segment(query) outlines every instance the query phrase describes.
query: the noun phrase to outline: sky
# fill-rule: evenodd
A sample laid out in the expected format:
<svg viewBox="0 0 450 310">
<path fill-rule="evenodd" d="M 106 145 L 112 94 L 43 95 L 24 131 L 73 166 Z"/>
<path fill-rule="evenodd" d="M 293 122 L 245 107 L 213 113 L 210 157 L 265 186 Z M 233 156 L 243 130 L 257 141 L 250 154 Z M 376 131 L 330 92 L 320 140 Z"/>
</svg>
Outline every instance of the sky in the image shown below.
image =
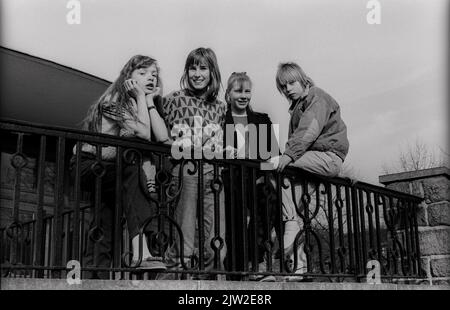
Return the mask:
<svg viewBox="0 0 450 310">
<path fill-rule="evenodd" d="M 80 24 L 68 24 L 67 19 L 69 0 L 2 0 L 0 4 L 0 42 L 2 46 L 49 60 L 113 81 L 127 60 L 135 54 L 150 55 L 158 60 L 164 85 L 164 94 L 177 90 L 187 54 L 197 47 L 211 47 L 217 55 L 224 88 L 231 71 L 246 71 L 253 81 L 253 95 L 251 103 L 254 110 L 269 114 L 273 122 L 280 125 L 280 143 L 282 150 L 287 139 L 289 118 L 288 103 L 278 92 L 275 85 L 276 66 L 281 62 L 296 61 L 317 84 L 334 97 L 340 105 L 342 117 L 348 128 L 350 148 L 346 161 L 360 181 L 378 184 L 378 176 L 383 174 L 382 165 L 393 163 L 409 142 L 420 138 L 439 154 L 441 148 L 448 153 L 448 114 L 447 73 L 449 30 L 449 0 L 379 0 L 381 17 L 380 24 L 367 23 L 368 0 L 109 0 L 80 0 Z"/>
</svg>

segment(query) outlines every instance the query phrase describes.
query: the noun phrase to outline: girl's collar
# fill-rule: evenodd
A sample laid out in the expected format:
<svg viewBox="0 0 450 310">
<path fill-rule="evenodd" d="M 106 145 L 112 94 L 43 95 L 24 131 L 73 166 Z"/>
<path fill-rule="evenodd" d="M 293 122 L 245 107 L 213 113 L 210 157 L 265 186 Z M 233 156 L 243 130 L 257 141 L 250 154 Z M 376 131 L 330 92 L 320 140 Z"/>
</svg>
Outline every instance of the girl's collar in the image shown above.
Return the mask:
<svg viewBox="0 0 450 310">
<path fill-rule="evenodd" d="M 205 96 L 206 92 L 203 92 L 200 96 L 199 93 L 194 91 L 194 90 L 187 88 L 185 89 L 184 90 L 185 94 L 189 96 L 194 97 L 200 100 L 206 101 L 206 100 Z"/>
<path fill-rule="evenodd" d="M 231 115 L 234 117 L 247 117 L 247 112 L 246 112 L 243 114 L 237 114 L 232 111 L 231 110 Z"/>
</svg>

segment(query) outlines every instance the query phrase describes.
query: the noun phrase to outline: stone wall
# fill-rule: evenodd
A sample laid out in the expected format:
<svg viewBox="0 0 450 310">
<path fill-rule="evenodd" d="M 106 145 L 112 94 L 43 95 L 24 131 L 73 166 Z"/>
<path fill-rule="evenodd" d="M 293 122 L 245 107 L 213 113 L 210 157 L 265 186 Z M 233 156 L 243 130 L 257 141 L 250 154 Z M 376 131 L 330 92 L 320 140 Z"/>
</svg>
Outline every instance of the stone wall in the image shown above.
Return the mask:
<svg viewBox="0 0 450 310">
<path fill-rule="evenodd" d="M 418 196 L 423 198 L 417 215 L 419 230 L 419 243 L 421 254 L 422 267 L 426 272 L 428 278 L 431 284 L 439 284 L 450 285 L 450 196 L 449 192 L 450 180 L 450 169 L 444 167 L 380 176 L 379 181 L 388 188 Z"/>
</svg>

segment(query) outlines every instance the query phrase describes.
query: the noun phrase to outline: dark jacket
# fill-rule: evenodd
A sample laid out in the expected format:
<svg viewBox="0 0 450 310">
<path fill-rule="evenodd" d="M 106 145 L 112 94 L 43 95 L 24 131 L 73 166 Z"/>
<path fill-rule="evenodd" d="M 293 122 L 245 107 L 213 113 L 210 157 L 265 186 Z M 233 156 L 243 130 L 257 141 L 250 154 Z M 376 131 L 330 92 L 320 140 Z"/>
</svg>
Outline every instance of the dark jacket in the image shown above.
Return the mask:
<svg viewBox="0 0 450 310">
<path fill-rule="evenodd" d="M 277 156 L 280 154 L 278 140 L 272 127 L 272 123 L 269 116 L 264 113 L 254 112 L 248 109 L 247 110 L 247 117 L 248 125 L 252 124 L 256 126 L 248 126 L 250 133 L 250 141 L 246 141 L 249 145 L 249 151 L 250 159 L 265 160 L 271 157 Z M 225 116 L 224 133 L 224 148 L 229 145 L 237 149 L 237 134 L 233 127 L 227 126 L 228 125 L 234 125 L 234 120 L 230 109 L 228 109 Z M 229 142 L 232 136 L 233 138 L 234 144 L 227 143 L 227 135 Z M 273 151 L 271 147 L 272 140 L 274 142 Z M 265 139 L 265 146 L 262 142 L 262 139 Z M 264 126 L 258 126 L 260 125 L 266 125 Z"/>
<path fill-rule="evenodd" d="M 244 260 L 244 254 L 247 250 L 249 260 L 256 254 L 258 263 L 263 262 L 266 252 L 265 243 L 273 226 L 276 230 L 279 237 L 280 235 L 277 204 L 267 197 L 276 197 L 276 192 L 269 181 L 267 185 L 256 180 L 262 175 L 258 174 L 254 180 L 252 170 L 245 166 L 232 165 L 223 169 L 223 176 L 226 212 L 226 231 L 235 233 L 227 233 L 226 243 L 235 245 L 229 247 L 225 264 L 227 270 L 240 271 L 247 270 L 248 262 Z M 272 157 L 280 155 L 278 141 L 273 130 L 271 120 L 267 114 L 254 112 L 247 109 L 247 122 L 254 125 L 256 133 L 250 134 L 249 149 L 250 159 L 265 160 Z M 235 138 L 230 146 L 237 148 L 237 134 L 234 128 L 226 125 L 234 125 L 234 121 L 230 108 L 225 115 L 224 136 L 224 147 L 226 147 L 227 134 Z M 251 209 L 255 201 L 257 206 L 255 217 L 251 219 L 248 225 L 246 214 L 252 215 Z M 260 147 L 263 138 L 265 142 L 265 152 L 261 153 Z M 255 221 L 256 232 L 252 231 L 253 221 Z M 273 140 L 275 148 L 271 151 L 270 146 Z M 253 245 L 257 243 L 257 251 L 255 254 Z M 245 205 L 249 210 L 243 212 Z M 256 184 L 256 192 L 252 189 Z M 245 235 L 249 240 L 243 240 Z M 257 158 L 251 158 L 253 154 Z"/>
<path fill-rule="evenodd" d="M 339 105 L 328 93 L 317 87 L 313 86 L 309 90 L 308 94 L 292 105 L 290 109 L 291 116 L 289 128 L 289 138 L 286 144 L 285 154 L 291 157 L 294 162 L 297 160 L 308 150 L 325 152 L 330 151 L 334 153 L 344 160 L 348 152 L 349 146 L 349 142 L 347 136 L 347 129 L 345 124 L 341 118 Z"/>
</svg>

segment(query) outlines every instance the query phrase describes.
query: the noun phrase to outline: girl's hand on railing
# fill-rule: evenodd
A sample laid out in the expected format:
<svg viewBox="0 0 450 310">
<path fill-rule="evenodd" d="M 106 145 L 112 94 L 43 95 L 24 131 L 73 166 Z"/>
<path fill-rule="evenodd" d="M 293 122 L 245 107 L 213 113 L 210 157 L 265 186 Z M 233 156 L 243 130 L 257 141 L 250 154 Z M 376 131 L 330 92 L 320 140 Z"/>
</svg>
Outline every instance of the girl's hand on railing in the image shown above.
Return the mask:
<svg viewBox="0 0 450 310">
<path fill-rule="evenodd" d="M 278 172 L 282 172 L 285 168 L 286 166 L 292 162 L 292 158 L 287 155 L 283 154 L 279 159 L 277 170 Z"/>
<path fill-rule="evenodd" d="M 261 170 L 273 170 L 277 169 L 279 164 L 280 156 L 275 156 L 262 163 L 261 164 Z"/>
</svg>

